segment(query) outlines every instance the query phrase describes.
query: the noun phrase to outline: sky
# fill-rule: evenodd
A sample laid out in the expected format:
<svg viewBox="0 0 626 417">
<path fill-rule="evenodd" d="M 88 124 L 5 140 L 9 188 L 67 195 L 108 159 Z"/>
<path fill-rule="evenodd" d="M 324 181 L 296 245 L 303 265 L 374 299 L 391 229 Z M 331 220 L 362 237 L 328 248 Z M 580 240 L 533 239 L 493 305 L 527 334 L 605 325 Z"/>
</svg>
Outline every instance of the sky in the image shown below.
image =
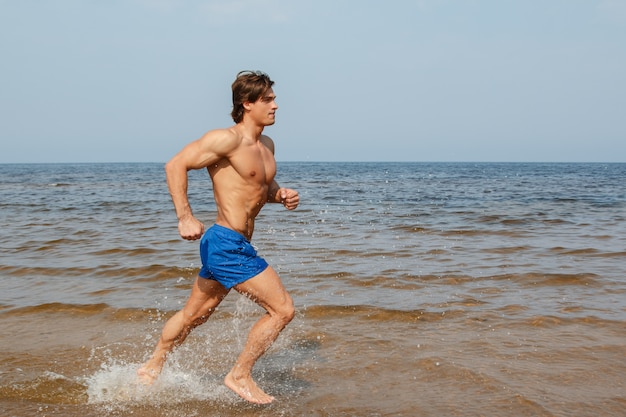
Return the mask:
<svg viewBox="0 0 626 417">
<path fill-rule="evenodd" d="M 626 0 L 107 0 L 0 0 L 0 163 L 117 162 L 163 162 L 208 130 L 231 126 L 231 84 L 239 70 L 262 70 L 272 77 L 279 107 L 276 124 L 264 130 L 275 141 L 277 161 L 626 162 Z"/>
</svg>

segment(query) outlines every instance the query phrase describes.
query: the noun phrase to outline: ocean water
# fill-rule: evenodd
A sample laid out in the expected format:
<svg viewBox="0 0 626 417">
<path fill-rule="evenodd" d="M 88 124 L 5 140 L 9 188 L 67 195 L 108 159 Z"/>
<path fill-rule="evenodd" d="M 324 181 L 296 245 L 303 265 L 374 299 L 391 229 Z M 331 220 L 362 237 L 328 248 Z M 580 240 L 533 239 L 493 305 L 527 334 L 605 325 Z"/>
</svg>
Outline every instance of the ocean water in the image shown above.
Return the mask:
<svg viewBox="0 0 626 417">
<path fill-rule="evenodd" d="M 183 306 L 199 267 L 198 243 L 180 239 L 161 164 L 52 164 L 0 165 L 0 404 L 3 416 L 455 416 L 625 416 L 626 405 L 626 164 L 390 163 L 279 163 L 277 182 L 300 191 L 301 207 L 291 212 L 278 205 L 266 205 L 257 221 L 253 244 L 280 275 L 296 304 L 297 316 L 255 368 L 257 383 L 278 399 L 269 406 L 248 405 L 221 384 L 245 340 L 249 328 L 263 311 L 236 293 L 230 294 L 216 313 L 171 356 L 158 382 L 149 388 L 136 384 L 135 371 L 151 352 L 166 319 Z M 190 172 L 189 198 L 196 216 L 210 226 L 216 214 L 207 172 Z"/>
</svg>

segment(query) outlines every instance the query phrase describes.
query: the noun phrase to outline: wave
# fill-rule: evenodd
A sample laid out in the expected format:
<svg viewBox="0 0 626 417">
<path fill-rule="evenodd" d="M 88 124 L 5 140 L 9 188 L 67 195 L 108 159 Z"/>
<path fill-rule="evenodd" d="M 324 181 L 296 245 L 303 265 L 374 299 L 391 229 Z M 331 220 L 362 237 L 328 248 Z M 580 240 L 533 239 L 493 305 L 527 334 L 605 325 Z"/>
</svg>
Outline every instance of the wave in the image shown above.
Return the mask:
<svg viewBox="0 0 626 417">
<path fill-rule="evenodd" d="M 525 272 L 523 273 L 511 273 L 481 276 L 461 275 L 450 274 L 440 275 L 435 274 L 415 276 L 414 278 L 420 281 L 438 283 L 452 285 L 459 285 L 469 283 L 474 283 L 484 281 L 503 281 L 516 283 L 526 287 L 545 286 L 553 286 L 557 287 L 570 285 L 599 287 L 603 285 L 600 281 L 602 277 L 593 273 L 577 273 L 573 274 L 561 273 Z"/>
<path fill-rule="evenodd" d="M 9 311 L 3 313 L 3 317 L 16 316 L 20 316 L 40 314 L 61 313 L 66 313 L 70 315 L 81 315 L 83 316 L 99 314 L 112 307 L 105 303 L 93 304 L 71 304 L 56 302 L 54 303 L 47 303 L 38 305 L 15 308 Z"/>
<path fill-rule="evenodd" d="M 102 277 L 108 277 L 124 279 L 132 279 L 141 282 L 155 282 L 183 277 L 184 278 L 191 278 L 197 276 L 198 268 L 188 267 L 180 267 L 156 264 L 139 267 L 113 267 L 109 265 L 96 265 L 92 268 L 70 267 L 37 267 L 15 266 L 0 266 L 0 274 L 5 276 L 22 277 L 34 276 L 41 277 L 83 277 L 87 276 Z"/>
</svg>

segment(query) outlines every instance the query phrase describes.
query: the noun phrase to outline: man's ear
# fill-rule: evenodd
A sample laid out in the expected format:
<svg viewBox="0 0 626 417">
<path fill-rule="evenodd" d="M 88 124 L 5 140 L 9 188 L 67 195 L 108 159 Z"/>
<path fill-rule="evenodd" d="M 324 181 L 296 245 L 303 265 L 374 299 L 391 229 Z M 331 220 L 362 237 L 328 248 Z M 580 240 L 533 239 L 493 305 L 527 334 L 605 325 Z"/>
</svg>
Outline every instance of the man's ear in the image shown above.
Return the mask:
<svg viewBox="0 0 626 417">
<path fill-rule="evenodd" d="M 246 111 L 250 111 L 251 108 L 251 104 L 253 103 L 247 102 L 243 102 L 243 106 Z"/>
</svg>

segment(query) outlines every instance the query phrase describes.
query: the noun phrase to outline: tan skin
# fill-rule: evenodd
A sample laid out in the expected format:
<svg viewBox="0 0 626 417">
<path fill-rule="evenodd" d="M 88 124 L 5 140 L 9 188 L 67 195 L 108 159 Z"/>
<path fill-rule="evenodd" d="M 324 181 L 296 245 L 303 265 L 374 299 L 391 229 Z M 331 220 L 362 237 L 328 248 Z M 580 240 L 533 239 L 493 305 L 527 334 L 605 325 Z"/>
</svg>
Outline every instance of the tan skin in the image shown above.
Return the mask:
<svg viewBox="0 0 626 417">
<path fill-rule="evenodd" d="M 276 172 L 273 141 L 262 133 L 265 126 L 274 124 L 277 107 L 275 94 L 270 87 L 258 101 L 244 103 L 245 114 L 242 121 L 229 128 L 209 131 L 202 137 L 186 146 L 166 164 L 167 183 L 179 221 L 178 227 L 181 237 L 188 240 L 200 239 L 204 231 L 204 225 L 194 217 L 187 196 L 188 170 L 206 168 L 212 180 L 217 210 L 216 223 L 241 233 L 250 241 L 253 233 L 255 218 L 266 203 L 281 203 L 288 211 L 297 208 L 300 199 L 297 191 L 279 186 L 274 179 Z M 225 385 L 247 401 L 260 404 L 270 403 L 275 398 L 261 390 L 251 376 L 252 368 L 258 359 L 278 336 L 281 330 L 293 319 L 294 309 L 292 300 L 274 269 L 270 266 L 256 276 L 234 287 L 236 291 L 252 299 L 266 310 L 266 314 L 252 327 L 245 346 L 225 380 Z M 139 378 L 150 385 L 157 378 L 162 369 L 168 354 L 178 345 L 182 343 L 193 328 L 205 322 L 229 291 L 216 281 L 197 277 L 189 298 L 184 307 L 167 321 L 153 355 L 138 371 Z"/>
</svg>

